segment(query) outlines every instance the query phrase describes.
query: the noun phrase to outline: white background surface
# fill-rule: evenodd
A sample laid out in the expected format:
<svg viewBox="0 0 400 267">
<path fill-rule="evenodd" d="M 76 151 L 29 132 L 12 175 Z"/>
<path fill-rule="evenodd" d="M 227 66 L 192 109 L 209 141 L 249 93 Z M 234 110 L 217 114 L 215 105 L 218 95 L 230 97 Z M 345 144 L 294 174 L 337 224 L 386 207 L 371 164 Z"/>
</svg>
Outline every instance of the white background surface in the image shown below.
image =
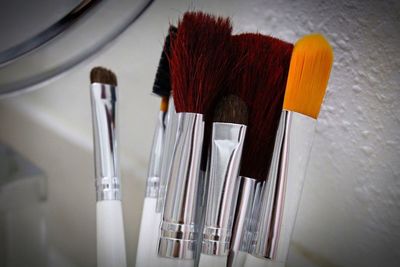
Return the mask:
<svg viewBox="0 0 400 267">
<path fill-rule="evenodd" d="M 400 261 L 400 124 L 399 27 L 400 5 L 398 1 L 274 1 L 270 0 L 232 1 L 162 1 L 155 2 L 143 16 L 119 38 L 100 53 L 53 82 L 36 91 L 0 101 L 0 141 L 9 145 L 40 167 L 48 175 L 49 201 L 48 223 L 50 244 L 79 266 L 95 266 L 95 203 L 88 73 L 93 66 L 103 65 L 117 72 L 120 88 L 120 147 L 122 164 L 124 209 L 127 243 L 128 263 L 133 267 L 143 197 L 146 168 L 159 100 L 150 93 L 164 38 L 170 22 L 174 23 L 185 10 L 195 7 L 216 14 L 232 17 L 235 32 L 254 31 L 272 35 L 294 43 L 301 35 L 316 31 L 324 34 L 331 42 L 335 52 L 335 61 L 328 90 L 319 120 L 290 255 L 289 266 L 357 267 L 396 266 Z"/>
</svg>

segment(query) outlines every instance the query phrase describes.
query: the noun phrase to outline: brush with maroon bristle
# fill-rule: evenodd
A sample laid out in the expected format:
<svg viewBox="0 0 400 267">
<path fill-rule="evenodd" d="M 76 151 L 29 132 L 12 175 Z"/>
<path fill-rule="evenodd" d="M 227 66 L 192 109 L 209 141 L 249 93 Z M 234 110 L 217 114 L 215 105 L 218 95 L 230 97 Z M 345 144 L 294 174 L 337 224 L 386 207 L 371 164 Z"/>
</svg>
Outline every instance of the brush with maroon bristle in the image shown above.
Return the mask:
<svg viewBox="0 0 400 267">
<path fill-rule="evenodd" d="M 228 19 L 216 17 L 199 12 L 187 12 L 179 23 L 176 38 L 171 44 L 172 52 L 170 63 L 170 67 L 172 82 L 173 97 L 177 113 L 177 129 L 172 162 L 170 169 L 162 221 L 158 254 L 162 257 L 177 259 L 170 264 L 176 265 L 178 259 L 182 259 L 181 263 L 188 266 L 193 266 L 196 254 L 197 240 L 199 233 L 198 195 L 199 189 L 199 174 L 204 132 L 204 114 L 208 114 L 217 99 L 223 92 L 224 79 L 229 71 L 231 36 L 231 25 Z"/>
<path fill-rule="evenodd" d="M 243 257 L 238 256 L 239 250 L 246 250 L 246 228 L 252 227 L 251 223 L 247 225 L 242 224 L 251 210 L 257 210 L 253 201 L 254 197 L 260 194 L 262 185 L 267 178 L 274 147 L 274 142 L 280 119 L 285 88 L 293 45 L 272 37 L 259 34 L 242 34 L 233 37 L 233 47 L 236 58 L 235 75 L 230 79 L 231 90 L 245 101 L 249 109 L 249 118 L 245 144 L 243 150 L 240 173 L 242 181 L 241 197 L 238 201 L 233 238 L 231 242 L 231 248 L 228 258 L 228 266 L 243 266 Z M 257 214 L 252 213 L 250 222 L 256 220 Z M 249 192 L 254 192 L 249 196 Z"/>
</svg>

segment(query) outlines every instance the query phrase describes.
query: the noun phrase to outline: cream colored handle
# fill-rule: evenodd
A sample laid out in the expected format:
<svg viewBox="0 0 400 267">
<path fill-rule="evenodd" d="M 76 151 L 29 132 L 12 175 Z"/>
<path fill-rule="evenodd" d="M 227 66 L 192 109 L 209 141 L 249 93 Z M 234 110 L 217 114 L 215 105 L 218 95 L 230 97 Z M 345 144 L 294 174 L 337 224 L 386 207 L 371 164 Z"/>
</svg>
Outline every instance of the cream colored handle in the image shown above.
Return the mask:
<svg viewBox="0 0 400 267">
<path fill-rule="evenodd" d="M 285 263 L 281 262 L 274 261 L 267 259 L 258 258 L 252 255 L 248 254 L 247 254 L 245 263 L 244 267 L 285 267 Z"/>
<path fill-rule="evenodd" d="M 227 257 L 225 256 L 220 256 L 204 254 L 200 254 L 199 267 L 215 267 L 226 266 L 227 264 Z"/>
<path fill-rule="evenodd" d="M 159 228 L 161 220 L 161 213 L 156 213 L 157 198 L 146 197 L 144 201 L 140 228 L 139 239 L 137 250 L 136 263 L 136 267 L 148 267 L 159 266 L 158 261 L 157 251 L 159 235 Z"/>
<path fill-rule="evenodd" d="M 126 267 L 126 254 L 124 230 L 122 209 L 120 200 L 107 200 L 105 201 L 98 201 L 96 205 L 97 213 L 96 211 L 97 221 L 97 267 Z"/>
</svg>

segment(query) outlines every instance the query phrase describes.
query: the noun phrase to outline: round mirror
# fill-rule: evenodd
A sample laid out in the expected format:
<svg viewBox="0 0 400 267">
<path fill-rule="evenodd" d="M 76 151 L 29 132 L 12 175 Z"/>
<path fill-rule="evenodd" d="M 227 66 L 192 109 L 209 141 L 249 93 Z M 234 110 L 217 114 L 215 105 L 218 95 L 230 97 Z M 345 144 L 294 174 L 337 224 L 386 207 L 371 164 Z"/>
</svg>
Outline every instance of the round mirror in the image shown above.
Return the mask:
<svg viewBox="0 0 400 267">
<path fill-rule="evenodd" d="M 32 1 L 14 0 L 14 1 L 0 1 L 0 31 L 2 42 L 0 42 L 0 96 L 4 96 L 17 93 L 24 90 L 33 88 L 37 85 L 57 76 L 89 57 L 116 37 L 138 18 L 143 11 L 148 7 L 152 0 L 63 0 L 56 1 L 50 0 L 36 0 Z"/>
</svg>

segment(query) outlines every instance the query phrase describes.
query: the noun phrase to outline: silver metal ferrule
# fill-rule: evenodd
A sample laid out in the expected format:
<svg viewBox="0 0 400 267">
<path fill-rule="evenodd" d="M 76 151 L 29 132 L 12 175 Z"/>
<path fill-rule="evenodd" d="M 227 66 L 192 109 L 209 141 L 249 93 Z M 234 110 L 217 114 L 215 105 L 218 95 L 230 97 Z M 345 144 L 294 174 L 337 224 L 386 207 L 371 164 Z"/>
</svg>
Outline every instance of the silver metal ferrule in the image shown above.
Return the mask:
<svg viewBox="0 0 400 267">
<path fill-rule="evenodd" d="M 265 181 L 256 180 L 252 186 L 255 188 L 250 192 L 253 194 L 248 200 L 248 202 L 243 201 L 244 205 L 248 205 L 243 207 L 244 210 L 236 215 L 238 224 L 240 220 L 244 220 L 243 227 L 235 230 L 235 235 L 239 235 L 240 232 L 241 237 L 237 236 L 234 241 L 231 247 L 232 249 L 236 249 L 244 252 L 248 252 L 255 235 L 257 229 L 257 225 L 260 214 L 261 202 L 262 196 L 266 183 Z M 243 179 L 247 182 L 248 179 L 254 180 L 253 178 L 241 177 Z M 240 242 L 236 240 L 236 238 L 240 238 Z M 235 225 L 236 228 L 236 222 Z"/>
<path fill-rule="evenodd" d="M 244 230 L 249 219 L 251 214 L 251 208 L 252 206 L 256 188 L 256 180 L 251 178 L 245 177 L 240 177 L 239 193 L 236 206 L 235 219 L 233 225 L 232 235 L 230 247 L 228 255 L 227 265 L 228 267 L 235 266 L 243 266 L 243 264 L 235 264 L 236 256 L 240 249 L 240 247 L 244 238 Z"/>
<path fill-rule="evenodd" d="M 263 195 L 261 211 L 256 234 L 250 250 L 251 254 L 257 257 L 267 258 L 277 262 L 286 262 L 291 236 L 294 228 L 295 220 L 304 182 L 305 174 L 312 143 L 316 120 L 298 113 L 283 111 L 275 142 L 274 152 L 267 182 Z"/>
<path fill-rule="evenodd" d="M 165 132 L 164 145 L 161 158 L 162 159 L 161 166 L 160 174 L 159 187 L 157 197 L 156 212 L 161 213 L 164 207 L 165 198 L 168 181 L 170 175 L 172 160 L 172 154 L 176 143 L 177 133 L 177 115 L 174 104 L 173 97 L 170 95 L 167 114 L 166 121 L 166 128 Z"/>
<path fill-rule="evenodd" d="M 157 198 L 159 189 L 161 168 L 162 160 L 162 154 L 164 145 L 165 137 L 165 132 L 166 128 L 165 125 L 165 121 L 167 113 L 162 111 L 160 111 L 158 115 L 155 132 L 154 131 L 153 141 L 150 154 L 149 164 L 147 177 L 146 184 L 146 188 L 145 197 L 152 198 Z"/>
<path fill-rule="evenodd" d="M 198 238 L 198 233 L 199 227 L 196 220 L 198 216 L 197 211 L 198 204 L 199 174 L 202 149 L 204 130 L 204 122 L 202 114 L 190 113 L 178 113 L 177 118 L 177 135 L 176 144 L 172 156 L 173 157 L 166 195 L 159 244 L 158 255 L 164 257 L 186 259 L 194 259 L 196 254 L 196 242 Z"/>
<path fill-rule="evenodd" d="M 209 179 L 208 193 L 204 227 L 203 232 L 202 253 L 210 255 L 219 255 L 217 256 L 227 255 L 229 251 L 229 247 L 232 235 L 232 229 L 240 180 L 238 176 L 246 130 L 246 126 L 241 124 L 223 123 L 213 123 L 213 127 L 211 145 L 211 151 Z"/>
<path fill-rule="evenodd" d="M 107 84 L 93 83 L 90 89 L 91 95 L 94 149 L 95 159 L 95 171 L 96 199 L 97 201 L 108 200 L 121 200 L 118 154 L 117 145 L 117 102 L 116 87 Z"/>
</svg>

